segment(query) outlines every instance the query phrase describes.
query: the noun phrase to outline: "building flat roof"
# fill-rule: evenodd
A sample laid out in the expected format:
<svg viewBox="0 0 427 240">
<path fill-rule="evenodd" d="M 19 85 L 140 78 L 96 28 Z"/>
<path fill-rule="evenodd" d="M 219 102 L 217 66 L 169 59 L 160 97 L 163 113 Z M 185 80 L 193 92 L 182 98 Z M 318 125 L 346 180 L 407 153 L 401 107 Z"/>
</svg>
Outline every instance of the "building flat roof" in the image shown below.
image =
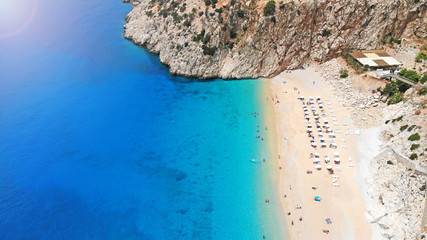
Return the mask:
<svg viewBox="0 0 427 240">
<path fill-rule="evenodd" d="M 359 50 L 355 50 L 350 53 L 351 56 L 364 66 L 375 67 L 390 67 L 402 65 L 402 64 L 383 50 L 365 50 L 361 51 Z"/>
</svg>

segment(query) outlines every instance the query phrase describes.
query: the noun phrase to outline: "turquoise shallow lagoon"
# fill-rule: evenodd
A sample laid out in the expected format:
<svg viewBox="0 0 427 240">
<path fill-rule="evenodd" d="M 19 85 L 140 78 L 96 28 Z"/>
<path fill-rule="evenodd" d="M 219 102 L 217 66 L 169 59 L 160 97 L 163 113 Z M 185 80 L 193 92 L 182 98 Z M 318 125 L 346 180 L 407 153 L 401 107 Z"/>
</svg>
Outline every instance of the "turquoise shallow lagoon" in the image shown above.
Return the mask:
<svg viewBox="0 0 427 240">
<path fill-rule="evenodd" d="M 158 58 L 122 38 L 124 19 L 131 6 L 118 1 L 81 1 L 25 0 L 19 2 L 7 0 L 0 8 L 2 14 L 0 40 L 0 239 L 248 239 L 261 239 L 264 234 L 270 239 L 286 239 L 277 199 L 271 165 L 250 162 L 248 158 L 260 160 L 269 156 L 266 142 L 255 138 L 257 125 L 263 126 L 266 117 L 262 114 L 255 117 L 254 112 L 263 112 L 265 82 L 255 80 L 202 82 L 170 76 L 166 68 L 159 63 Z M 9 34 L 14 29 L 19 29 L 19 23 L 24 27 L 17 33 Z M 26 22 L 35 7 L 35 15 Z M 267 198 L 272 199 L 268 205 L 263 201 Z"/>
</svg>

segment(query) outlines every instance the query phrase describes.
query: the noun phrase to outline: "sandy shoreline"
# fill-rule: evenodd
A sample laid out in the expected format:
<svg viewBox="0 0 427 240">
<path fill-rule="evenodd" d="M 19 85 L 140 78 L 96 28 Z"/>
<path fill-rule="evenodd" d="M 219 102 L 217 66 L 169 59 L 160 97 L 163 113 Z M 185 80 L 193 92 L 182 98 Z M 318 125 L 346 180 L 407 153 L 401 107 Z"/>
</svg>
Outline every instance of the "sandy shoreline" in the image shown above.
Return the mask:
<svg viewBox="0 0 427 240">
<path fill-rule="evenodd" d="M 358 175 L 359 155 L 357 148 L 355 130 L 352 124 L 350 109 L 344 108 L 334 96 L 330 87 L 323 81 L 321 76 L 312 69 L 293 71 L 289 73 L 282 73 L 273 79 L 267 80 L 270 84 L 270 93 L 267 100 L 274 110 L 276 121 L 278 166 L 281 166 L 278 186 L 283 210 L 287 219 L 291 239 L 372 239 L 372 227 L 364 215 L 366 209 L 360 186 L 357 179 Z M 320 148 L 319 138 L 314 126 L 315 141 L 318 145 L 317 149 L 311 148 L 301 102 L 297 99 L 300 95 L 305 96 L 307 101 L 309 96 L 321 96 L 330 127 L 335 131 L 337 137 L 332 139 L 323 131 L 327 144 L 332 140 L 338 145 L 337 149 L 327 148 Z M 320 171 L 314 169 L 313 158 L 310 158 L 310 153 L 319 153 L 322 167 Z M 332 165 L 335 171 L 333 175 L 339 176 L 338 181 L 340 187 L 332 186 L 333 177 L 326 170 L 327 165 Z M 332 156 L 334 152 L 339 152 L 341 163 L 338 165 L 334 164 Z M 333 161 L 326 164 L 323 158 L 327 155 Z M 333 224 L 326 224 L 324 218 L 330 218 Z M 314 195 L 322 198 L 321 202 L 314 201 Z M 315 126 L 313 117 L 310 113 L 311 123 Z M 311 170 L 313 174 L 307 174 L 307 170 Z M 329 100 L 330 105 L 326 105 L 326 99 Z M 320 113 L 317 103 L 315 104 L 318 112 Z M 329 230 L 328 235 L 322 230 Z M 324 121 L 320 121 L 322 126 Z"/>
</svg>

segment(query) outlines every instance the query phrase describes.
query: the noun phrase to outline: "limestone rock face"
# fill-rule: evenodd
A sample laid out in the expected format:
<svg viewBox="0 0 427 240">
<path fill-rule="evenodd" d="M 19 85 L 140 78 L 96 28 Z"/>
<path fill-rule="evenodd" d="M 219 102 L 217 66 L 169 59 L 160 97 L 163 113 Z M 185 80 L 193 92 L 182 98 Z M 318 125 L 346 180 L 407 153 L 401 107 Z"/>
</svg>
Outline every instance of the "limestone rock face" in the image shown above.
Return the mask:
<svg viewBox="0 0 427 240">
<path fill-rule="evenodd" d="M 233 5 L 227 0 L 223 1 L 214 8 L 210 5 L 206 7 L 205 2 L 200 0 L 165 0 L 163 1 L 132 1 L 134 8 L 127 16 L 124 34 L 126 38 L 160 56 L 160 61 L 169 67 L 172 74 L 201 78 L 244 78 L 271 77 L 286 69 L 299 68 L 309 61 L 324 62 L 341 54 L 349 49 L 371 49 L 380 47 L 383 41 L 391 38 L 412 37 L 426 37 L 427 1 L 387 0 L 361 1 L 357 0 L 341 1 L 312 1 L 276 3 L 275 17 L 263 15 L 264 2 L 233 0 Z M 213 54 L 204 53 L 203 46 L 215 49 Z M 205 32 L 197 42 L 193 40 L 201 32 L 203 28 Z"/>
</svg>

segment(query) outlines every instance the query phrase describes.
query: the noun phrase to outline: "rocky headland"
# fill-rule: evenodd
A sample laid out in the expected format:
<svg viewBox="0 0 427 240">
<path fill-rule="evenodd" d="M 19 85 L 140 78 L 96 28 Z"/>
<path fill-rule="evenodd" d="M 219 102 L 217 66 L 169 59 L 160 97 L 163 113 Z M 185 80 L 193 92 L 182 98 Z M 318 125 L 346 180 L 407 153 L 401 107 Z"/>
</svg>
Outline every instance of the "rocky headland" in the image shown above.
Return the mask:
<svg viewBox="0 0 427 240">
<path fill-rule="evenodd" d="M 189 77 L 206 78 L 221 78 L 225 79 L 271 77 L 287 69 L 295 69 L 303 66 L 308 62 L 316 61 L 321 63 L 336 57 L 351 49 L 376 49 L 386 42 L 403 37 L 412 38 L 423 38 L 427 36 L 427 2 L 413 0 L 337 1 L 287 1 L 275 2 L 268 7 L 267 1 L 213 0 L 169 0 L 153 1 L 125 0 L 133 3 L 133 8 L 126 18 L 124 36 L 133 42 L 160 56 L 160 61 L 169 67 L 172 74 Z"/>
</svg>

